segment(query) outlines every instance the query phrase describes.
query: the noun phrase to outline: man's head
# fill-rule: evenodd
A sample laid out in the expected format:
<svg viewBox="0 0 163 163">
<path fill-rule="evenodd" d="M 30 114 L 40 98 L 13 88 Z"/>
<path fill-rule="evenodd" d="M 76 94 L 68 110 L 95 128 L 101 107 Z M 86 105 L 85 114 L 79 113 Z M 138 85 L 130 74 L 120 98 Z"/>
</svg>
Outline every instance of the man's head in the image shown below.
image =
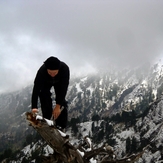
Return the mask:
<svg viewBox="0 0 163 163">
<path fill-rule="evenodd" d="M 59 71 L 60 65 L 60 60 L 57 58 L 52 56 L 50 57 L 44 62 L 45 66 L 47 69 L 48 74 L 53 77 L 57 75 Z"/>
<path fill-rule="evenodd" d="M 60 60 L 57 58 L 52 56 L 48 58 L 44 63 L 47 69 L 54 70 L 58 70 L 60 67 Z"/>
</svg>

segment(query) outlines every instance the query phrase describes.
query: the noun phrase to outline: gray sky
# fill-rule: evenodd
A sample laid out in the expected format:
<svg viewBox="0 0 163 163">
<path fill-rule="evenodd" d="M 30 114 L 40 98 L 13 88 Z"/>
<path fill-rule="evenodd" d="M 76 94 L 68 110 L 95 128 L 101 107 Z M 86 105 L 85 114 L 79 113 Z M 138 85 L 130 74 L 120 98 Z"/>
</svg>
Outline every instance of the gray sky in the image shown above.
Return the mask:
<svg viewBox="0 0 163 163">
<path fill-rule="evenodd" d="M 127 66 L 134 66 L 142 64 L 146 61 L 153 61 L 157 58 L 162 58 L 163 52 L 163 0 L 77 0 L 13 0 L 0 0 L 0 78 L 0 92 L 16 89 L 33 83 L 36 72 L 46 58 L 53 55 L 57 57 L 68 64 L 71 71 L 71 75 L 77 75 L 89 72 L 96 72 L 100 68 L 109 69 L 110 65 L 118 66 L 121 68 Z"/>
</svg>

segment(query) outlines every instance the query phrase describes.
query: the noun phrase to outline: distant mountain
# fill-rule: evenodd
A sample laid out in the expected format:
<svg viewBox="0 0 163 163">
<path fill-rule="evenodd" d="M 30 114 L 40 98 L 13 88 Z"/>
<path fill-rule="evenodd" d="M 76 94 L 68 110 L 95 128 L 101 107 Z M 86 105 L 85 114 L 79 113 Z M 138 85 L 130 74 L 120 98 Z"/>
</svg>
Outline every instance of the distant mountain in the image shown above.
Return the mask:
<svg viewBox="0 0 163 163">
<path fill-rule="evenodd" d="M 109 72 L 91 75 L 80 78 L 71 79 L 67 97 L 69 104 L 69 127 L 67 132 L 72 136 L 74 142 L 77 142 L 86 134 L 90 136 L 94 141 L 94 143 L 106 142 L 112 146 L 117 153 L 117 157 L 122 157 L 127 153 L 131 153 L 139 151 L 146 145 L 150 143 L 151 147 L 143 156 L 139 162 L 154 160 L 154 161 L 163 160 L 162 149 L 162 122 L 163 112 L 161 95 L 163 90 L 163 69 L 162 64 L 158 63 L 152 66 L 148 65 L 130 70 L 131 69 L 127 69 L 119 71 L 109 71 Z M 17 156 L 18 160 L 27 159 L 25 152 L 29 154 L 32 149 L 34 154 L 33 146 L 39 146 L 43 143 L 39 137 L 31 127 L 29 127 L 25 120 L 24 113 L 30 110 L 30 106 L 32 87 L 32 85 L 19 91 L 0 95 L 0 140 L 1 144 L 0 149 L 1 154 L 0 159 L 6 155 L 6 157 Z M 14 154 L 14 149 L 17 149 L 18 154 Z M 18 151 L 26 146 L 21 153 Z"/>
<path fill-rule="evenodd" d="M 88 76 L 81 79 L 77 79 L 73 81 L 69 89 L 68 98 L 70 102 L 70 115 L 73 117 L 80 117 L 81 121 L 89 120 L 92 116 L 97 114 L 101 116 L 111 116 L 114 114 L 123 110 L 134 110 L 138 115 L 142 113 L 147 106 L 153 101 L 158 98 L 159 98 L 162 93 L 163 89 L 163 68 L 161 64 L 156 64 L 151 67 L 148 64 L 143 67 L 131 70 L 126 69 L 118 72 L 108 72 L 104 74 Z"/>
</svg>

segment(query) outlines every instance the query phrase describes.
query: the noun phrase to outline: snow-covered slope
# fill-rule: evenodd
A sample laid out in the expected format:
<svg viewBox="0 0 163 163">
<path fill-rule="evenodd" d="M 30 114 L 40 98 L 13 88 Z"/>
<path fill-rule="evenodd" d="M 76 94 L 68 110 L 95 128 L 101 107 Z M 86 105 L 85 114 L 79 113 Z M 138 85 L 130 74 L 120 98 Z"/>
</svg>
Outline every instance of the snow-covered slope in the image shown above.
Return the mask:
<svg viewBox="0 0 163 163">
<path fill-rule="evenodd" d="M 162 157 L 162 148 L 161 144 L 162 140 L 162 128 L 161 124 L 162 118 L 162 100 L 160 100 L 163 89 L 163 69 L 162 64 L 158 63 L 152 66 L 147 65 L 143 67 L 131 70 L 127 69 L 120 71 L 103 73 L 80 78 L 72 79 L 71 80 L 67 96 L 69 103 L 69 120 L 70 122 L 68 131 L 72 138 L 73 143 L 77 143 L 83 136 L 88 135 L 97 143 L 100 144 L 104 141 L 108 142 L 110 145 L 114 146 L 114 150 L 117 151 L 117 157 L 121 157 L 126 154 L 126 146 L 132 146 L 127 151 L 128 152 L 137 152 L 132 149 L 138 150 L 143 147 L 151 141 L 153 142 L 152 145 L 153 150 L 147 150 L 147 154 L 143 156 L 142 160 L 147 158 L 148 153 L 153 160 L 157 156 L 160 160 Z M 32 86 L 30 86 L 19 91 L 7 94 L 0 95 L 0 123 L 2 127 L 0 129 L 0 141 L 3 142 L 0 149 L 0 153 L 6 149 L 16 147 L 19 149 L 27 145 L 29 149 L 27 136 L 33 139 L 35 134 L 33 130 L 29 127 L 24 118 L 23 113 L 30 110 L 30 101 Z M 76 128 L 72 128 L 71 122 L 72 118 L 78 120 L 77 128 L 79 132 L 75 132 Z M 37 143 L 37 139 L 34 139 L 34 144 Z M 92 118 L 98 116 L 98 120 Z M 152 141 L 151 136 L 153 137 L 153 141 Z M 134 147 L 135 143 L 137 147 Z"/>
<path fill-rule="evenodd" d="M 163 154 L 162 156 L 163 148 L 163 143 L 162 145 L 163 137 L 163 107 L 163 99 L 160 99 L 155 102 L 151 103 L 152 104 L 147 108 L 146 113 L 138 117 L 133 118 L 125 121 L 121 115 L 119 119 L 110 118 L 101 120 L 84 122 L 82 123 L 76 123 L 78 130 L 77 134 L 74 134 L 71 127 L 68 128 L 66 133 L 70 136 L 70 143 L 74 145 L 79 145 L 85 136 L 89 136 L 94 146 L 100 146 L 105 143 L 107 143 L 112 146 L 117 158 L 121 158 L 127 155 L 136 153 L 142 151 L 144 147 L 147 147 L 144 154 L 142 156 L 136 163 L 144 163 L 159 162 L 163 161 Z M 40 148 L 42 149 L 38 150 L 43 152 L 39 154 L 47 155 L 53 152 L 49 146 L 45 145 L 40 141 L 28 145 L 21 151 L 21 156 L 19 153 L 15 159 L 16 161 L 20 162 L 23 160 L 27 160 L 33 162 L 39 162 L 34 159 L 30 159 L 34 157 L 33 155 L 34 151 L 36 151 Z M 14 159 L 13 161 L 10 163 L 14 163 Z"/>
</svg>

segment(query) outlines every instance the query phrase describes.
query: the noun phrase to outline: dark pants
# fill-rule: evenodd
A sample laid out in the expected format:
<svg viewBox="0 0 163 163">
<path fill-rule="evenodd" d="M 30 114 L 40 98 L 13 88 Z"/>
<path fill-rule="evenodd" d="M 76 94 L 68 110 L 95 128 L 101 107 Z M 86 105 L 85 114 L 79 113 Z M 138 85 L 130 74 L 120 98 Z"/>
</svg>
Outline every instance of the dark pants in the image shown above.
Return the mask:
<svg viewBox="0 0 163 163">
<path fill-rule="evenodd" d="M 41 91 L 40 95 L 39 95 L 41 106 L 42 113 L 43 117 L 50 120 L 52 117 L 53 108 L 52 107 L 52 103 L 51 94 L 49 90 L 45 91 Z M 67 124 L 68 114 L 67 109 L 68 105 L 67 107 L 67 101 L 63 101 L 65 102 L 60 106 L 64 108 L 61 112 L 61 114 L 59 116 L 56 120 L 56 126 L 58 126 L 62 128 L 62 129 L 66 128 Z"/>
</svg>

